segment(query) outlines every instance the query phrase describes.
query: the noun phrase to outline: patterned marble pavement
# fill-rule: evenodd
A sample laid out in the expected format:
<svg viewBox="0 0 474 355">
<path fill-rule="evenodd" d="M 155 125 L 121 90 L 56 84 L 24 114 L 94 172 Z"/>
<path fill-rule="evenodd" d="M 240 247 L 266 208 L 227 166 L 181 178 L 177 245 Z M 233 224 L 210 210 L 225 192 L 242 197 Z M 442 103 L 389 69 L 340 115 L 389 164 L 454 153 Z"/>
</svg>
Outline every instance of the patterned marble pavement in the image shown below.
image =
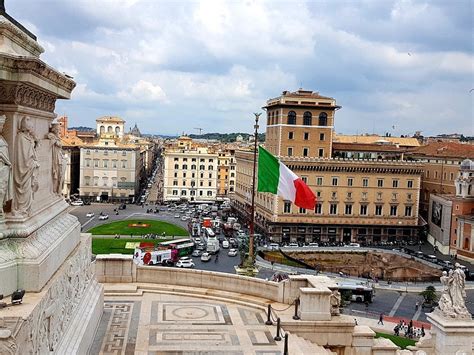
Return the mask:
<svg viewBox="0 0 474 355">
<path fill-rule="evenodd" d="M 271 355 L 282 354 L 283 342 L 274 342 L 275 326 L 266 326 L 264 312 L 237 304 L 190 297 L 166 294 L 144 293 L 141 297 L 111 296 L 106 298 L 103 315 L 90 354 L 119 354 L 176 355 L 186 354 Z"/>
</svg>

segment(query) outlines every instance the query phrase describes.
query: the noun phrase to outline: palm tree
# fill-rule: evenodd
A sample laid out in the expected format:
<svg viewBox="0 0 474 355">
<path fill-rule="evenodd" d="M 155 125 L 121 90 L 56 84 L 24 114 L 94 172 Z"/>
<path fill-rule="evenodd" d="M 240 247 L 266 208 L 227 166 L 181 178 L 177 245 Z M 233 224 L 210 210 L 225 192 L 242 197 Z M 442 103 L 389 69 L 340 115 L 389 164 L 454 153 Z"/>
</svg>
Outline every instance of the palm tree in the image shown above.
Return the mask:
<svg viewBox="0 0 474 355">
<path fill-rule="evenodd" d="M 431 285 L 427 287 L 425 287 L 427 288 L 418 295 L 421 295 L 424 299 L 424 304 L 430 304 L 430 305 L 434 304 L 438 300 L 438 296 L 436 293 L 435 287 Z"/>
</svg>

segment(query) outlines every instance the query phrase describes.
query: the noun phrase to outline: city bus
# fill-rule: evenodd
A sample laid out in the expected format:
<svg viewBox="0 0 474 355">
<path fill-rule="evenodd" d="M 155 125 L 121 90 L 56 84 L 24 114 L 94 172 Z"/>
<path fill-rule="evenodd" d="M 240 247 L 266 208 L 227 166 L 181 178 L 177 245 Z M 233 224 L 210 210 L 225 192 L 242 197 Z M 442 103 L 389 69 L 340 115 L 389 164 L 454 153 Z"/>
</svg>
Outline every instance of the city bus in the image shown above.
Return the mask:
<svg viewBox="0 0 474 355">
<path fill-rule="evenodd" d="M 374 296 L 374 290 L 370 287 L 366 285 L 360 284 L 339 284 L 339 291 L 341 294 L 345 292 L 351 292 L 351 301 L 368 303 L 372 303 L 372 300 Z"/>
<path fill-rule="evenodd" d="M 192 253 L 194 246 L 194 242 L 189 238 L 185 238 L 183 239 L 179 239 L 167 241 L 159 243 L 159 247 L 162 249 L 176 249 L 178 252 L 178 256 L 184 256 L 189 255 Z"/>
</svg>

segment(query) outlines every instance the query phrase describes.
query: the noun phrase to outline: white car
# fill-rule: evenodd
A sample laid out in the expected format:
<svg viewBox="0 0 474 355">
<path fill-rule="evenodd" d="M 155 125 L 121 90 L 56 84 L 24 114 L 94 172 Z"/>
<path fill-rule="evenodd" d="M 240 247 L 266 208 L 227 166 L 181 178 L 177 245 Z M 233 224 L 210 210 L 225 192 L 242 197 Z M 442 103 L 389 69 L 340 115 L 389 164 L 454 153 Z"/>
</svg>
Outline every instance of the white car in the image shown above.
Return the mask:
<svg viewBox="0 0 474 355">
<path fill-rule="evenodd" d="M 176 267 L 183 268 L 194 268 L 195 266 L 195 265 L 191 259 L 181 259 L 176 263 Z"/>
<path fill-rule="evenodd" d="M 196 249 L 196 250 L 193 251 L 192 254 L 193 257 L 197 257 L 201 256 L 202 252 L 202 251 Z"/>
<path fill-rule="evenodd" d="M 178 215 L 174 215 L 174 218 L 178 218 L 179 220 L 180 216 L 181 215 L 176 214 Z"/>
<path fill-rule="evenodd" d="M 206 253 L 202 253 L 201 257 L 201 261 L 206 262 L 211 260 L 211 255 L 209 253 L 205 252 Z"/>
<path fill-rule="evenodd" d="M 222 243 L 222 247 L 225 249 L 229 248 L 229 242 L 226 240 L 225 239 Z"/>
<path fill-rule="evenodd" d="M 89 217 L 94 217 L 95 214 L 92 212 L 90 212 L 86 214 L 86 217 L 91 218 Z"/>
<path fill-rule="evenodd" d="M 232 257 L 237 255 L 238 253 L 237 249 L 230 249 L 228 253 L 229 254 L 227 255 Z"/>
<path fill-rule="evenodd" d="M 109 216 L 107 215 L 100 215 L 98 219 L 101 220 L 108 220 L 109 218 Z"/>
<path fill-rule="evenodd" d="M 81 200 L 75 200 L 77 201 L 72 201 L 71 204 L 73 206 L 83 206 L 84 204 L 85 203 Z"/>
<path fill-rule="evenodd" d="M 298 248 L 299 247 L 297 243 L 291 243 L 287 245 L 289 246 L 287 247 L 292 248 Z"/>
</svg>

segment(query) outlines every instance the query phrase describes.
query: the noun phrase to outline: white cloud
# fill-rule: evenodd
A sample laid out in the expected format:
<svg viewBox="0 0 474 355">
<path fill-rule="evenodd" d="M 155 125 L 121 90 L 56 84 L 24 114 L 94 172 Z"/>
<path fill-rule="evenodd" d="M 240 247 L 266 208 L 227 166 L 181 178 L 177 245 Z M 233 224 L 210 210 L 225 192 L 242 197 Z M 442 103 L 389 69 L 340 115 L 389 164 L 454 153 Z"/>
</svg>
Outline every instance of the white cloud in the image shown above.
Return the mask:
<svg viewBox="0 0 474 355">
<path fill-rule="evenodd" d="M 122 99 L 140 102 L 141 101 L 147 101 L 164 102 L 166 99 L 166 94 L 160 86 L 144 80 L 139 80 L 128 90 L 124 90 L 119 92 L 117 96 Z"/>
</svg>

